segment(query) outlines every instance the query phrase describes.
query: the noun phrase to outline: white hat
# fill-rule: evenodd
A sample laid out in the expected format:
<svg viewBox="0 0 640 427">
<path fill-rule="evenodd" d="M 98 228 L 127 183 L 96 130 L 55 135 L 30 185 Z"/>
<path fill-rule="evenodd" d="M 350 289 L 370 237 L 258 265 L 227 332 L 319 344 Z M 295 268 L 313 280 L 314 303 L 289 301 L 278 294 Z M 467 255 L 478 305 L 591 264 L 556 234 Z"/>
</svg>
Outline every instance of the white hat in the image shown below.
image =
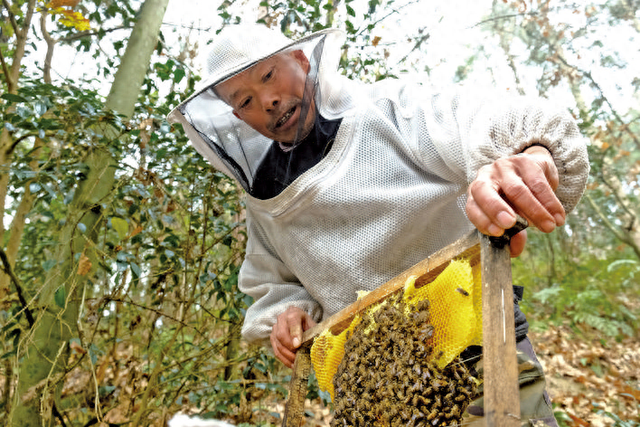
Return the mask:
<svg viewBox="0 0 640 427">
<path fill-rule="evenodd" d="M 213 38 L 213 42 L 207 57 L 203 82 L 190 97 L 174 109 L 166 118 L 171 123 L 181 123 L 194 147 L 217 169 L 236 179 L 248 192 L 253 182 L 253 176 L 261 160 L 273 141 L 268 139 L 234 116 L 232 107 L 219 98 L 213 87 L 226 80 L 277 54 L 301 49 L 313 64 L 306 78 L 317 81 L 336 72 L 340 55 L 339 51 L 344 39 L 343 33 L 336 29 L 325 29 L 294 41 L 290 40 L 279 31 L 270 29 L 263 25 L 244 25 L 229 25 Z M 319 104 L 316 100 L 316 111 Z M 322 52 L 331 53 L 326 56 Z"/>
<path fill-rule="evenodd" d="M 341 43 L 344 37 L 342 31 L 330 28 L 319 31 L 294 41 L 288 38 L 281 32 L 259 24 L 240 24 L 227 26 L 217 35 L 213 39 L 213 43 L 207 56 L 203 81 L 191 96 L 172 111 L 168 116 L 169 122 L 177 122 L 175 114 L 178 109 L 202 92 L 250 68 L 259 62 L 277 54 L 287 51 L 301 49 L 306 44 L 324 36 L 331 40 L 328 44 L 334 47 Z M 331 65 L 337 67 L 337 61 Z M 216 94 L 211 90 L 213 96 L 217 98 Z"/>
</svg>

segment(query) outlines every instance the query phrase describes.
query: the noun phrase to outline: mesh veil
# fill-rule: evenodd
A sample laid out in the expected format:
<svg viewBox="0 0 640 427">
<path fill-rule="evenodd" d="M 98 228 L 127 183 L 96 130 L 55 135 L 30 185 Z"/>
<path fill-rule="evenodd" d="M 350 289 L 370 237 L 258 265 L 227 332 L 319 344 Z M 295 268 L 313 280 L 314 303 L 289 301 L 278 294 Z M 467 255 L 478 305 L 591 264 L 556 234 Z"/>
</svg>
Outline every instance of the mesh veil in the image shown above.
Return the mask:
<svg viewBox="0 0 640 427">
<path fill-rule="evenodd" d="M 322 98 L 320 80 L 321 75 L 335 71 L 335 65 L 324 59 L 328 41 L 334 41 L 333 33 L 326 33 L 289 46 L 259 60 L 231 75 L 209 84 L 177 108 L 188 125 L 186 130 L 197 149 L 217 167 L 237 180 L 249 194 L 264 199 L 277 195 L 299 176 L 316 163 L 328 152 L 337 126 L 328 126 L 320 115 Z M 249 73 L 263 61 L 272 60 L 277 54 L 285 57 L 295 51 L 302 51 L 308 62 L 305 81 L 292 81 L 289 93 L 303 93 L 301 100 L 296 103 L 292 120 L 297 120 L 294 141 L 282 142 L 266 137 L 236 116 L 232 107 L 220 99 L 219 87 L 241 73 Z M 269 118 L 275 123 L 286 122 L 291 110 L 275 109 L 274 117 Z M 276 71 L 274 79 L 283 76 Z"/>
</svg>

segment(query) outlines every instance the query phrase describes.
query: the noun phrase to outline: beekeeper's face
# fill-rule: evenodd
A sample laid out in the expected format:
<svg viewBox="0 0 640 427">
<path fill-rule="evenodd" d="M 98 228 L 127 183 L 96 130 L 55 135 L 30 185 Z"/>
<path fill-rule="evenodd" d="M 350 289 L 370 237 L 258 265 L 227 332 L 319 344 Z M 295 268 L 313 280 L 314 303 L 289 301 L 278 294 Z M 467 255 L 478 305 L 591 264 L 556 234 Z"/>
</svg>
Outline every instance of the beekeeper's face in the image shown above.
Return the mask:
<svg viewBox="0 0 640 427">
<path fill-rule="evenodd" d="M 265 136 L 276 141 L 286 143 L 294 143 L 299 123 L 307 73 L 310 67 L 308 59 L 301 50 L 279 54 L 260 62 L 249 69 L 217 85 L 215 89 L 219 96 L 232 107 L 236 116 Z M 315 119 L 315 112 L 313 102 L 308 113 L 303 119 L 302 135 L 298 135 L 298 139 L 304 138 L 312 129 Z"/>
</svg>

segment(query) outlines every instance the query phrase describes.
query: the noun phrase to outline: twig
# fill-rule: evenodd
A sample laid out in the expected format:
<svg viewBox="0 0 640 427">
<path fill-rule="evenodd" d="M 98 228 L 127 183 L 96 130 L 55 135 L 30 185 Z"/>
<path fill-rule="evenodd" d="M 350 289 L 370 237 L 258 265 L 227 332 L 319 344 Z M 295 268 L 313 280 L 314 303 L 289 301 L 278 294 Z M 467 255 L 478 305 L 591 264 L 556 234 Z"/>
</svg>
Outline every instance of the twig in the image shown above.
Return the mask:
<svg viewBox="0 0 640 427">
<path fill-rule="evenodd" d="M 85 37 L 89 37 L 96 36 L 103 33 L 105 34 L 108 33 L 123 29 L 133 29 L 133 27 L 122 26 L 104 30 L 103 28 L 100 32 L 96 31 L 83 31 L 69 36 L 64 38 L 60 38 L 56 41 L 61 42 L 69 42 L 77 40 Z"/>
<path fill-rule="evenodd" d="M 411 4 L 418 3 L 419 0 L 413 0 L 397 8 L 392 9 L 391 12 L 388 13 L 384 16 L 372 23 L 368 25 L 357 33 L 358 36 L 363 34 L 365 30 L 365 28 L 374 27 L 378 24 L 394 14 L 399 13 L 399 11 L 406 7 L 410 6 Z"/>
<path fill-rule="evenodd" d="M 20 31 L 16 20 L 14 15 L 11 11 L 10 6 L 7 2 L 6 0 L 2 0 L 2 2 L 4 6 L 8 13 L 9 18 L 12 28 L 13 26 L 14 33 L 18 34 Z"/>
<path fill-rule="evenodd" d="M 10 75 L 3 53 L 2 55 L 2 51 L 0 48 L 0 62 L 2 66 L 3 73 L 5 77 L 6 81 L 8 87 L 12 87 L 11 75 Z"/>
<path fill-rule="evenodd" d="M 52 406 L 52 412 L 55 417 L 59 420 L 63 427 L 67 427 L 67 425 L 64 420 L 63 415 L 59 412 L 55 403 Z"/>
<path fill-rule="evenodd" d="M 601 99 L 608 105 L 611 112 L 618 122 L 625 125 L 625 123 L 611 103 L 605 95 L 603 90 L 597 82 L 592 76 L 591 72 L 581 69 L 580 67 L 569 64 L 567 60 L 560 55 L 556 55 L 559 61 L 567 67 L 575 70 L 579 72 L 589 80 L 593 86 L 597 89 L 600 94 Z M 634 133 L 629 130 L 627 126 L 622 126 L 623 129 L 633 141 L 639 149 L 640 147 L 640 140 Z"/>
<path fill-rule="evenodd" d="M 42 380 L 35 385 L 29 388 L 21 397 L 21 404 L 25 404 L 29 402 L 35 398 L 38 392 L 46 386 L 51 379 L 55 386 L 65 375 L 64 373 L 59 373 L 52 376 L 53 377 L 48 377 Z"/>
<path fill-rule="evenodd" d="M 15 140 L 7 150 L 7 154 L 11 154 L 15 149 L 19 143 L 23 141 L 25 139 L 31 137 L 35 137 L 39 135 L 35 133 L 28 133 L 24 135 L 23 135 Z"/>
<path fill-rule="evenodd" d="M 13 271 L 6 254 L 2 248 L 0 248 L 0 258 L 3 264 L 3 270 L 10 278 L 16 288 L 18 295 L 19 300 L 25 312 L 26 317 L 30 327 L 33 327 L 35 322 L 34 318 L 30 310 L 29 310 L 27 302 L 24 296 L 23 290 L 20 282 Z"/>
<path fill-rule="evenodd" d="M 43 70 L 44 78 L 45 83 L 51 83 L 51 65 L 53 54 L 54 48 L 57 42 L 49 33 L 46 27 L 46 18 L 48 15 L 46 8 L 41 13 L 40 26 L 41 32 L 44 39 L 47 45 L 47 52 L 46 52 Z"/>
<path fill-rule="evenodd" d="M 534 16 L 538 15 L 538 12 L 527 12 L 525 13 L 519 13 L 503 15 L 488 18 L 477 23 L 467 28 L 468 29 L 470 29 L 483 25 L 483 24 L 499 20 L 522 16 Z"/>
</svg>

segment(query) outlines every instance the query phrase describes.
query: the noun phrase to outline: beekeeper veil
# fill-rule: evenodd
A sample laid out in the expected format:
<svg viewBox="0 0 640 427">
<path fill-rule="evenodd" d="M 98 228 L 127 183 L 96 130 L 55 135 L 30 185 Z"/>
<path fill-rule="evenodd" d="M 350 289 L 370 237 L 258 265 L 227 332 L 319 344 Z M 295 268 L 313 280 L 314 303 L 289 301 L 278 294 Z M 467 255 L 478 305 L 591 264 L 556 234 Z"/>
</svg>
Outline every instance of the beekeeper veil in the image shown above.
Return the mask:
<svg viewBox="0 0 640 427">
<path fill-rule="evenodd" d="M 263 199 L 275 196 L 305 170 L 299 166 L 314 163 L 309 157 L 323 156 L 332 140 L 321 136 L 334 130 L 336 123 L 322 116 L 322 81 L 336 72 L 342 33 L 331 29 L 318 32 L 293 42 L 280 32 L 261 25 L 234 25 L 227 27 L 214 37 L 205 68 L 204 84 L 190 97 L 169 114 L 168 121 L 181 123 L 195 148 L 219 170 L 236 179 L 250 195 Z"/>
</svg>

